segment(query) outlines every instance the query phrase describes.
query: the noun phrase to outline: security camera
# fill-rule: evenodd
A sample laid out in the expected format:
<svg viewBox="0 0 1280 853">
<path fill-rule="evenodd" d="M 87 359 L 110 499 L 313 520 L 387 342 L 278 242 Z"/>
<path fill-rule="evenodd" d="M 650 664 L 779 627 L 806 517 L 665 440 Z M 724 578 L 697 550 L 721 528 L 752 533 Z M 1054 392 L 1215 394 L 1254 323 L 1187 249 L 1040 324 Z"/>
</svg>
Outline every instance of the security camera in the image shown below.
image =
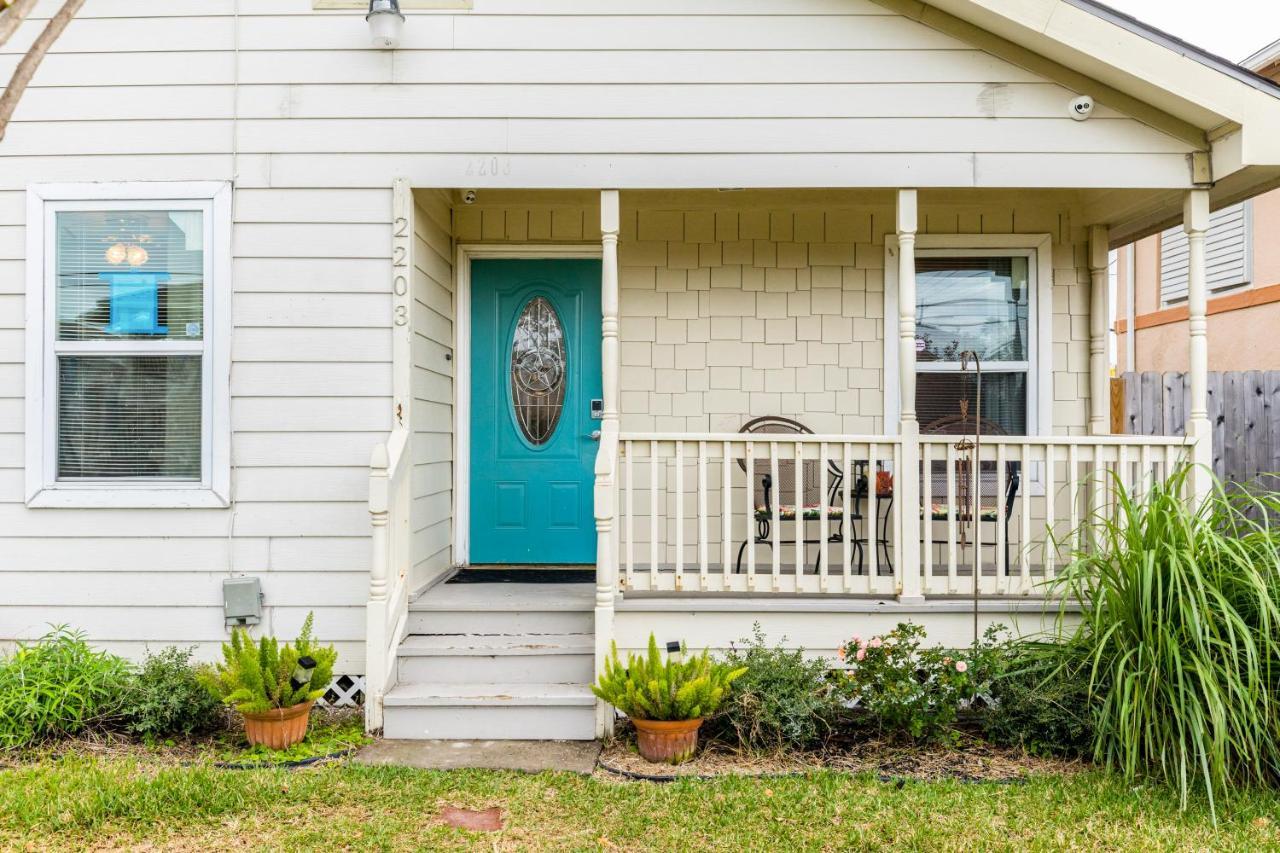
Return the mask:
<svg viewBox="0 0 1280 853">
<path fill-rule="evenodd" d="M 1075 98 L 1069 103 L 1069 113 L 1072 118 L 1078 121 L 1083 121 L 1087 119 L 1091 116 L 1096 102 L 1088 95 Z"/>
<path fill-rule="evenodd" d="M 463 193 L 463 200 L 465 204 L 470 205 L 474 204 L 478 195 L 475 190 L 465 190 Z"/>
</svg>

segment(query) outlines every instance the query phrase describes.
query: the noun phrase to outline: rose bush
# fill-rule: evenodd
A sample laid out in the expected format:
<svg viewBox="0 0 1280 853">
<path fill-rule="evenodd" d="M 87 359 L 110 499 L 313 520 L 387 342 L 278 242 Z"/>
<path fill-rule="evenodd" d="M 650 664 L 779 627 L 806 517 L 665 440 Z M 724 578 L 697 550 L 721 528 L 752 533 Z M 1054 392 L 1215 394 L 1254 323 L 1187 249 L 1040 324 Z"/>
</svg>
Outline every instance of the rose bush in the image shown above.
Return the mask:
<svg viewBox="0 0 1280 853">
<path fill-rule="evenodd" d="M 855 636 L 836 653 L 847 665 L 843 686 L 850 703 L 866 712 L 883 735 L 894 737 L 905 736 L 917 741 L 947 741 L 954 738 L 953 725 L 959 710 L 986 689 L 967 659 L 942 649 L 924 647 L 925 629 L 911 623 L 901 623 L 891 632 L 865 639 Z"/>
</svg>

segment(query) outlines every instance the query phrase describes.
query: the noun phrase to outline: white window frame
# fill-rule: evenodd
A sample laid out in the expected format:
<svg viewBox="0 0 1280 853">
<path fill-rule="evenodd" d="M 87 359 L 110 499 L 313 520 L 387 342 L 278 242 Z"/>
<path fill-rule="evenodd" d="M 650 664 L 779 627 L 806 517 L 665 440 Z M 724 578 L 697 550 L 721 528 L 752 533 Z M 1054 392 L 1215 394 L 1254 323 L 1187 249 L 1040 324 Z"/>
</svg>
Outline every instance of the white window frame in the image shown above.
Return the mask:
<svg viewBox="0 0 1280 853">
<path fill-rule="evenodd" d="M 1027 371 L 1027 400 L 1026 431 L 1028 436 L 1049 435 L 1053 430 L 1052 334 L 1053 306 L 1052 238 L 1049 234 L 1007 235 L 922 235 L 916 238 L 916 256 L 1003 257 L 1027 257 L 1029 281 L 1028 362 L 1020 362 L 984 365 L 984 372 L 1002 372 L 1001 367 Z M 886 433 L 897 435 L 900 427 L 901 407 L 899 384 L 897 320 L 898 316 L 898 243 L 896 235 L 886 235 L 884 363 L 885 367 L 884 420 Z"/>
<path fill-rule="evenodd" d="M 231 185 L 225 182 L 130 182 L 31 185 L 27 188 L 26 251 L 26 505 L 35 508 L 174 508 L 227 507 L 230 502 L 230 432 L 229 399 L 231 324 Z M 55 216 L 60 211 L 154 209 L 197 210 L 204 212 L 204 324 L 202 345 L 180 340 L 147 342 L 119 341 L 85 343 L 56 341 Z M 58 481 L 56 474 L 57 430 L 57 384 L 56 353 L 108 350 L 122 354 L 202 352 L 202 432 L 201 477 L 199 481 L 130 480 L 126 479 Z"/>
</svg>

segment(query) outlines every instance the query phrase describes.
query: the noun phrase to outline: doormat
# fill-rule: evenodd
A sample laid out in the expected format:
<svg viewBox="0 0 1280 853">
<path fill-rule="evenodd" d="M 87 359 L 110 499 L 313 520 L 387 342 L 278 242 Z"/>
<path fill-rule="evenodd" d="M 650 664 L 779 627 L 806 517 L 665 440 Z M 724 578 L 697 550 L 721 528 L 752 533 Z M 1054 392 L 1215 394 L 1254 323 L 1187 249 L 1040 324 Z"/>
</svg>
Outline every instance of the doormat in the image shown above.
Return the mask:
<svg viewBox="0 0 1280 853">
<path fill-rule="evenodd" d="M 594 568 L 487 568 L 485 569 L 464 569 L 448 581 L 447 584 L 504 583 L 548 584 L 593 583 L 595 578 Z"/>
</svg>

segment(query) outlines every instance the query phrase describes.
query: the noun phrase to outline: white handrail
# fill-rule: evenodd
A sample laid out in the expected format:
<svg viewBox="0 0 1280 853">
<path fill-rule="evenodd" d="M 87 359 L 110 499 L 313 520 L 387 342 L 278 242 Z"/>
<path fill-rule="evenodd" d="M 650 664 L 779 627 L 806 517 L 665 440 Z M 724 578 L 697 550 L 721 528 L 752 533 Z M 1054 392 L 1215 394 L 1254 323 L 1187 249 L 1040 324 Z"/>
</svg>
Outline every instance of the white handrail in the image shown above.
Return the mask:
<svg viewBox="0 0 1280 853">
<path fill-rule="evenodd" d="M 366 726 L 371 732 L 382 726 L 382 699 L 395 683 L 395 653 L 407 625 L 409 569 L 412 562 L 410 548 L 411 458 L 409 429 L 395 427 L 385 444 L 376 445 L 371 454 L 369 507 L 372 529 L 371 543 L 370 592 L 366 612 L 366 663 L 365 668 Z"/>
<path fill-rule="evenodd" d="M 1021 597 L 1046 594 L 1071 545 L 1079 546 L 1082 523 L 1113 507 L 1117 486 L 1139 494 L 1188 459 L 1192 440 L 1182 436 L 983 436 L 978 467 L 958 435 L 922 435 L 908 444 L 902 436 L 868 435 L 624 432 L 619 436 L 616 461 L 604 446 L 596 469 L 598 487 L 608 481 L 608 544 L 600 563 L 604 580 L 619 576 L 618 585 L 628 593 L 785 593 L 920 597 L 972 595 L 976 555 L 978 593 L 985 597 Z M 867 475 L 866 487 L 854 492 L 853 472 Z M 876 471 L 886 477 L 883 491 L 877 489 Z M 772 484 L 766 503 L 764 483 Z"/>
</svg>

